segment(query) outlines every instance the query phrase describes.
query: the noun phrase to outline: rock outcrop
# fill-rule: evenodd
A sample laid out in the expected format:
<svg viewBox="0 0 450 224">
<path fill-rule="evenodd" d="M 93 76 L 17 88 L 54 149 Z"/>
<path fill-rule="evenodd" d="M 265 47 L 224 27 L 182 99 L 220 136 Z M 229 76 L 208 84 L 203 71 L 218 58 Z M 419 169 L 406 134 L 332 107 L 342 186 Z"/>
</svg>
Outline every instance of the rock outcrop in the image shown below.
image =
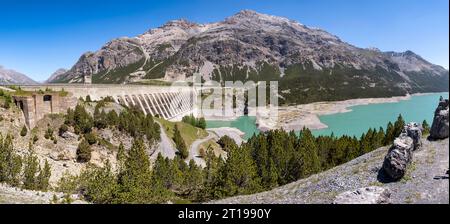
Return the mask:
<svg viewBox="0 0 450 224">
<path fill-rule="evenodd" d="M 355 191 L 347 191 L 342 193 L 337 196 L 333 203 L 334 204 L 386 204 L 390 203 L 390 198 L 391 194 L 389 189 L 386 189 L 382 187 L 373 186 L 371 187 L 361 188 Z"/>
<path fill-rule="evenodd" d="M 393 180 L 397 180 L 401 178 L 405 175 L 408 164 L 411 162 L 413 154 L 412 154 L 414 147 L 414 143 L 413 139 L 409 137 L 403 132 L 399 137 L 395 139 L 394 143 L 387 154 L 384 160 L 383 165 L 383 171 Z"/>
<path fill-rule="evenodd" d="M 407 136 L 413 139 L 413 151 L 415 151 L 419 149 L 422 145 L 422 127 L 418 123 L 412 122 L 405 126 L 404 132 L 405 132 Z"/>
<path fill-rule="evenodd" d="M 449 101 L 448 99 L 444 99 L 441 97 L 439 104 L 435 112 L 434 118 L 432 126 L 430 130 L 430 138 L 435 140 L 448 138 L 449 136 Z"/>
<path fill-rule="evenodd" d="M 405 175 L 407 167 L 412 160 L 413 156 L 413 152 L 419 150 L 422 145 L 422 128 L 417 122 L 412 122 L 407 124 L 402 132 L 399 137 L 394 140 L 394 142 L 384 160 L 383 165 L 383 170 L 388 177 L 395 181 L 401 179 Z"/>
</svg>

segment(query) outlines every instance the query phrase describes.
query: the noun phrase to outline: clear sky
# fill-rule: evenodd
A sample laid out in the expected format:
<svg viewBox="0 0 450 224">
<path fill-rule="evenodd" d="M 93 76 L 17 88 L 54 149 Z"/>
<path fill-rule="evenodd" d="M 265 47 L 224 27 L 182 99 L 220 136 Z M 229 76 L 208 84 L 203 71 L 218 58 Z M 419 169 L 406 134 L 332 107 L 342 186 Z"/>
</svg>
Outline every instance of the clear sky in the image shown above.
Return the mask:
<svg viewBox="0 0 450 224">
<path fill-rule="evenodd" d="M 290 18 L 308 26 L 319 27 L 338 36 L 343 40 L 359 47 L 376 47 L 383 51 L 399 51 L 412 50 L 431 62 L 449 68 L 449 0 L 443 0 L 188 0 L 167 0 L 163 1 L 139 0 L 0 0 L 0 65 L 22 72 L 39 81 L 44 80 L 58 68 L 70 68 L 84 52 L 97 50 L 108 41 L 117 37 L 138 35 L 148 30 L 162 25 L 169 20 L 182 18 L 201 23 L 221 21 L 243 9 L 251 9 L 259 12 Z"/>
</svg>

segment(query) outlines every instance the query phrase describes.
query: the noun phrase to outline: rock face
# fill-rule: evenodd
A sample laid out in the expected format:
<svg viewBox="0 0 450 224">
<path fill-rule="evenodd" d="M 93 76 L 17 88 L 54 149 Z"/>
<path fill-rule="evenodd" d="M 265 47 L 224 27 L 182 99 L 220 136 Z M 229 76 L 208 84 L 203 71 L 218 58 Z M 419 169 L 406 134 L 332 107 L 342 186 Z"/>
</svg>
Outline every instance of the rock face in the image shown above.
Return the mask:
<svg viewBox="0 0 450 224">
<path fill-rule="evenodd" d="M 361 188 L 355 191 L 349 191 L 339 194 L 334 201 L 333 204 L 386 204 L 390 203 L 390 198 L 391 194 L 389 190 L 381 187 L 373 186 L 371 187 Z"/>
<path fill-rule="evenodd" d="M 78 83 L 83 82 L 85 76 L 92 76 L 93 83 L 126 83 L 143 79 L 163 78 L 167 80 L 182 80 L 196 72 L 200 72 L 205 80 L 276 80 L 289 77 L 297 77 L 300 87 L 295 80 L 289 79 L 279 87 L 283 90 L 292 91 L 283 95 L 294 95 L 308 90 L 321 89 L 321 95 L 328 93 L 332 96 L 340 92 L 342 88 L 357 87 L 359 93 L 367 91 L 367 97 L 374 97 L 373 93 L 378 89 L 386 96 L 418 92 L 448 91 L 449 72 L 443 67 L 431 64 L 411 51 L 401 52 L 382 52 L 376 49 L 358 48 L 323 30 L 306 26 L 298 22 L 285 18 L 244 10 L 220 22 L 205 24 L 198 24 L 182 20 L 171 21 L 158 28 L 150 30 L 136 37 L 115 39 L 103 46 L 99 51 L 85 53 L 70 70 L 50 81 L 55 82 Z M 302 79 L 302 73 L 321 78 L 310 83 Z M 333 78 L 329 80 L 331 73 Z"/>
<path fill-rule="evenodd" d="M 395 139 L 394 143 L 387 154 L 384 160 L 383 165 L 383 169 L 386 174 L 393 180 L 398 180 L 405 175 L 408 164 L 411 162 L 413 154 L 412 154 L 414 147 L 414 143 L 413 139 L 409 137 L 403 132 L 399 137 Z"/>
<path fill-rule="evenodd" d="M 444 139 L 449 137 L 449 101 L 448 99 L 444 99 L 441 97 L 439 104 L 435 112 L 434 118 L 432 126 L 430 130 L 430 137 L 433 139 Z"/>
</svg>

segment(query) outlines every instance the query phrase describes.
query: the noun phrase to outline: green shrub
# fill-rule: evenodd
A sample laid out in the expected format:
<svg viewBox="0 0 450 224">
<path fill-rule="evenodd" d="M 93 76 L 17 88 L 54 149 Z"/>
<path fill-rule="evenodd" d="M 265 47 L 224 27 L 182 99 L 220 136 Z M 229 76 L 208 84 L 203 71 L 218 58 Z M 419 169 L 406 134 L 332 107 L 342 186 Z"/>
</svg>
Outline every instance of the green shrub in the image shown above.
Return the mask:
<svg viewBox="0 0 450 224">
<path fill-rule="evenodd" d="M 28 131 L 27 127 L 24 125 L 20 133 L 21 136 L 23 137 L 27 135 Z"/>
<path fill-rule="evenodd" d="M 77 161 L 82 163 L 89 162 L 91 158 L 91 153 L 92 151 L 88 142 L 84 139 L 80 142 L 80 143 L 77 149 L 77 153 L 76 151 L 77 157 Z"/>
<path fill-rule="evenodd" d="M 90 144 L 88 145 L 93 145 L 97 143 L 97 139 L 96 135 L 92 133 L 87 133 L 89 134 L 85 134 L 85 136 L 84 136 L 87 141 Z"/>
<path fill-rule="evenodd" d="M 66 132 L 68 131 L 68 126 L 66 124 L 62 124 L 59 129 L 59 136 L 61 136 Z"/>
</svg>

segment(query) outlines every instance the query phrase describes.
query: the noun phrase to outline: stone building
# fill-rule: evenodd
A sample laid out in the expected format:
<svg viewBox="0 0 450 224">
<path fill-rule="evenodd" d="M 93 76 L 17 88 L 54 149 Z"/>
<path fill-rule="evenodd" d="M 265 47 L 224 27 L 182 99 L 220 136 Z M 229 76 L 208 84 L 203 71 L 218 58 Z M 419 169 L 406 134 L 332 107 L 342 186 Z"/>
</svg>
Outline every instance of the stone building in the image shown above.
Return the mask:
<svg viewBox="0 0 450 224">
<path fill-rule="evenodd" d="M 77 103 L 77 99 L 73 97 L 69 94 L 67 95 L 63 95 L 59 92 L 43 93 L 34 92 L 27 95 L 21 95 L 13 96 L 15 104 L 24 112 L 25 119 L 27 126 L 31 129 L 35 127 L 37 121 L 38 121 L 48 114 L 52 114 L 65 113 L 68 108 L 74 108 Z"/>
</svg>

